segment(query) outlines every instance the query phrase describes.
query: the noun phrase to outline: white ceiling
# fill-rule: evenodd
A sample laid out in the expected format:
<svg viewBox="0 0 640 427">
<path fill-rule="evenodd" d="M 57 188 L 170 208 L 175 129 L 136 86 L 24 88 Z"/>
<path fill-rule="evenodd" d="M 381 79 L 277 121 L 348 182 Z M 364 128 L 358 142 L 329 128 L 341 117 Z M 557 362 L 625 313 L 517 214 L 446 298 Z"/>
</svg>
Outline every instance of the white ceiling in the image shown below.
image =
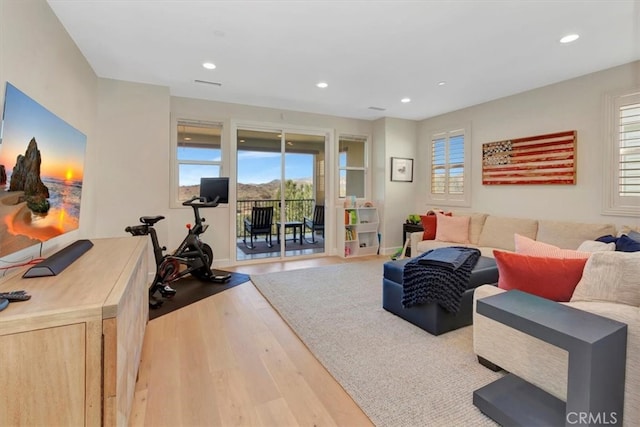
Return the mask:
<svg viewBox="0 0 640 427">
<path fill-rule="evenodd" d="M 384 116 L 419 120 L 640 59 L 640 0 L 579 0 L 358 1 L 264 0 L 260 1 L 166 0 L 47 0 L 99 77 L 169 86 L 171 95 L 372 120 Z M 564 46 L 557 41 L 570 32 L 582 36 L 575 42 Z M 218 68 L 206 71 L 200 64 L 212 60 Z M 193 82 L 199 80 L 222 83 L 222 87 Z M 314 85 L 325 80 L 330 86 L 321 90 Z M 400 103 L 402 97 L 411 97 L 411 103 Z M 368 107 L 385 108 L 382 113 Z"/>
</svg>

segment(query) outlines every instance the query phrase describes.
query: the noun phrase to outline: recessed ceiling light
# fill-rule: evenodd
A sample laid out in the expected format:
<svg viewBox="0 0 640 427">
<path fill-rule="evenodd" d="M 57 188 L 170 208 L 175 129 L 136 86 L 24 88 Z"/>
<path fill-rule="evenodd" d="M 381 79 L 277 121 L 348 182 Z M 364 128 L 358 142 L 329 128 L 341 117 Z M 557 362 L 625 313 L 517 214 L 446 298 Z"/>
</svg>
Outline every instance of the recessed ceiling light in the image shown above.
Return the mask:
<svg viewBox="0 0 640 427">
<path fill-rule="evenodd" d="M 441 81 L 436 84 L 439 86 L 444 86 L 446 85 L 446 81 Z"/>
<path fill-rule="evenodd" d="M 244 139 L 240 139 L 239 141 L 240 143 L 244 143 L 246 141 Z"/>
<path fill-rule="evenodd" d="M 185 137 L 184 139 L 185 141 L 189 141 L 192 139 L 189 137 Z"/>
<path fill-rule="evenodd" d="M 578 39 L 580 35 L 576 34 L 571 34 L 565 36 L 560 39 L 560 43 L 570 43 Z"/>
<path fill-rule="evenodd" d="M 328 86 L 329 85 L 325 82 L 320 82 L 316 84 L 317 87 L 322 88 L 327 88 Z"/>
<path fill-rule="evenodd" d="M 411 102 L 411 99 L 407 97 L 403 98 L 401 100 L 402 103 L 407 103 Z"/>
<path fill-rule="evenodd" d="M 205 68 L 211 70 L 216 68 L 216 65 L 210 62 L 205 62 L 201 65 Z"/>
</svg>

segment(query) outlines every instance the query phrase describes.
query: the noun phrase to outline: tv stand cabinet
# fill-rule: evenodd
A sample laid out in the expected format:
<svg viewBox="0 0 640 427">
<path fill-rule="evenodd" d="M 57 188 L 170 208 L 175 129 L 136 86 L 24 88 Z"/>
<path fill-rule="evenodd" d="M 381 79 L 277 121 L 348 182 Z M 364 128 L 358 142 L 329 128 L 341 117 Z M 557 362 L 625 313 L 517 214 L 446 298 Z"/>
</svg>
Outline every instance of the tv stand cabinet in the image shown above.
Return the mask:
<svg viewBox="0 0 640 427">
<path fill-rule="evenodd" d="M 0 413 L 4 424 L 14 425 L 127 426 L 130 412 L 145 330 L 148 318 L 147 253 L 148 239 L 139 237 L 92 239 L 94 246 L 57 276 L 33 278 L 21 278 L 26 268 L 0 282 L 0 292 L 23 289 L 33 296 L 29 301 L 12 302 L 0 315 Z"/>
</svg>

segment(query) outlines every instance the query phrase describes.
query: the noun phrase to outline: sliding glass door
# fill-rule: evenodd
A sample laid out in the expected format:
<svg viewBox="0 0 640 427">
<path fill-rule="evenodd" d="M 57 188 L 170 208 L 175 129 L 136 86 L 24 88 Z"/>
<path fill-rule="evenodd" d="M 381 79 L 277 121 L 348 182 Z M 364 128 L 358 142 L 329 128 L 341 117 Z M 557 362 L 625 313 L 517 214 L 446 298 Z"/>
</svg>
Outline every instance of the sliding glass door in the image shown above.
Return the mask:
<svg viewBox="0 0 640 427">
<path fill-rule="evenodd" d="M 278 257 L 290 257 L 324 252 L 325 148 L 325 136 L 298 132 L 288 132 L 283 129 L 271 130 L 237 129 L 237 161 L 236 254 L 238 260 L 247 260 Z"/>
</svg>

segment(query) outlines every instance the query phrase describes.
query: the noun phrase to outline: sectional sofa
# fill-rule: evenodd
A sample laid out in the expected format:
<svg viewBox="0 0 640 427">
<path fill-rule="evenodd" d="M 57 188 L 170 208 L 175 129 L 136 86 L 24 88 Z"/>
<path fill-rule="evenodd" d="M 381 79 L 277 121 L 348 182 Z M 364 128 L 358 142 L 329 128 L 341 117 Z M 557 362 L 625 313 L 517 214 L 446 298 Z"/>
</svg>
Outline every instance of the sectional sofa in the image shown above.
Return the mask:
<svg viewBox="0 0 640 427">
<path fill-rule="evenodd" d="M 624 396 L 624 426 L 634 426 L 640 424 L 640 252 L 627 252 L 607 251 L 593 253 L 587 260 L 580 279 L 569 301 L 559 303 L 627 324 L 626 376 Z M 473 323 L 474 351 L 486 366 L 503 369 L 516 375 L 559 399 L 566 401 L 569 359 L 566 351 L 477 313 L 475 308 L 479 299 L 506 292 L 497 286 L 483 285 L 476 289 L 474 295 Z M 418 254 L 433 248 L 455 245 L 478 247 L 484 256 L 494 257 L 493 250 L 515 251 L 515 233 L 565 249 L 576 249 L 585 241 L 608 235 L 618 236 L 639 229 L 638 225 L 618 229 L 612 224 L 594 224 L 502 217 L 478 213 L 467 213 L 459 212 L 452 216 L 470 216 L 467 241 L 458 234 L 456 241 L 422 240 L 423 232 L 411 233 L 411 249 Z"/>
<path fill-rule="evenodd" d="M 506 217 L 481 213 L 453 212 L 453 218 L 464 216 L 470 217 L 467 235 L 454 241 L 423 240 L 424 231 L 411 233 L 411 248 L 413 256 L 435 248 L 455 245 L 462 246 L 476 247 L 480 250 L 483 256 L 493 257 L 493 249 L 515 251 L 514 234 L 518 234 L 533 239 L 567 249 L 576 249 L 586 240 L 592 240 L 605 235 L 615 235 L 619 232 L 614 224 L 596 224 L 573 222 Z M 624 232 L 629 228 L 625 228 L 620 231 Z"/>
</svg>

